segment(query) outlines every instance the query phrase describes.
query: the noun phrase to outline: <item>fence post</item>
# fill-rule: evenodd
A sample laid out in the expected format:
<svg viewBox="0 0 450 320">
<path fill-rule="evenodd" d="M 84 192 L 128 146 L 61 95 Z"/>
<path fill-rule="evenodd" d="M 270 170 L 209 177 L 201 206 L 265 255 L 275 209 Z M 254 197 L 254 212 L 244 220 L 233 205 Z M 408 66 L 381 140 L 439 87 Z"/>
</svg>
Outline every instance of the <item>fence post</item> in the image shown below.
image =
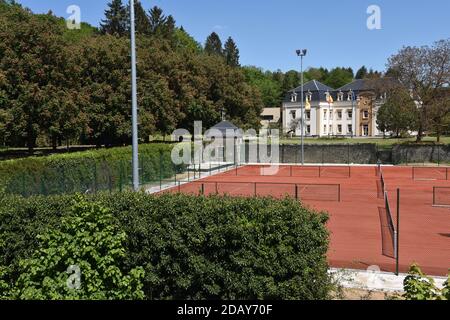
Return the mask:
<svg viewBox="0 0 450 320">
<path fill-rule="evenodd" d="M 338 202 L 341 202 L 341 186 L 339 183 L 338 188 Z"/>
<path fill-rule="evenodd" d="M 436 204 L 436 187 L 433 187 L 433 206 L 437 205 Z"/>
<path fill-rule="evenodd" d="M 173 169 L 174 173 L 174 183 L 176 184 L 174 184 L 176 187 L 177 183 L 177 174 L 178 170 L 176 165 L 173 163 L 172 163 L 174 170 Z"/>
<path fill-rule="evenodd" d="M 98 189 L 97 184 L 97 164 L 98 163 L 94 162 L 94 188 L 93 188 L 94 190 L 92 191 L 97 192 L 97 187 Z"/>
<path fill-rule="evenodd" d="M 346 144 L 348 145 L 348 157 L 347 162 L 350 166 L 350 143 Z"/>
<path fill-rule="evenodd" d="M 160 153 L 159 162 L 159 169 L 160 185 L 160 192 L 162 189 L 162 153 Z"/>
<path fill-rule="evenodd" d="M 257 184 L 255 181 L 254 186 L 254 197 L 258 196 L 257 195 Z"/>
<path fill-rule="evenodd" d="M 112 176 L 111 169 L 108 164 L 108 178 L 109 192 L 112 193 L 113 189 Z"/>
<path fill-rule="evenodd" d="M 325 145 L 322 145 L 321 150 L 322 148 L 322 152 L 321 157 L 322 155 L 321 159 L 322 157 L 321 161 L 323 166 L 324 162 L 324 155 Z"/>
<path fill-rule="evenodd" d="M 121 160 L 119 168 L 119 191 L 122 192 L 123 190 L 123 185 L 122 187 L 123 181 L 123 164 Z"/>
<path fill-rule="evenodd" d="M 296 183 L 295 188 L 295 199 L 298 200 L 299 200 L 298 193 L 298 186 Z"/>
<path fill-rule="evenodd" d="M 440 151 L 441 149 L 438 145 L 438 166 L 440 166 Z"/>
<path fill-rule="evenodd" d="M 201 195 L 203 195 L 204 197 L 205 193 L 205 186 L 203 182 L 201 185 Z"/>
<path fill-rule="evenodd" d="M 398 277 L 399 273 L 399 244 L 400 236 L 399 238 L 400 226 L 400 190 L 398 187 L 397 192 L 397 221 L 396 239 L 396 274 Z"/>
</svg>

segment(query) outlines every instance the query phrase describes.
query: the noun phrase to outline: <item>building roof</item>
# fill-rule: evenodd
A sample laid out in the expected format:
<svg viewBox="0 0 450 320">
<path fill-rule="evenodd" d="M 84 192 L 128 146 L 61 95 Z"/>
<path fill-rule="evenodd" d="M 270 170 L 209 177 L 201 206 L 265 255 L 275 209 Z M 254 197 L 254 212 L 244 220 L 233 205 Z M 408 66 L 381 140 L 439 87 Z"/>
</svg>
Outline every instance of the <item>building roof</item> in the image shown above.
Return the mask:
<svg viewBox="0 0 450 320">
<path fill-rule="evenodd" d="M 326 102 L 326 92 L 328 92 L 334 96 L 334 89 L 316 80 L 313 80 L 308 82 L 303 85 L 304 96 L 306 97 L 307 94 L 312 94 L 312 101 L 321 101 Z M 285 97 L 284 102 L 291 102 L 291 94 L 296 93 L 298 97 L 298 101 L 300 101 L 301 89 L 303 88 L 301 86 L 289 91 Z"/>
<path fill-rule="evenodd" d="M 226 138 L 231 137 L 242 137 L 242 130 L 229 121 L 224 120 L 212 127 L 211 128 L 206 134 L 206 136 L 210 137 L 214 137 L 214 133 L 210 131 L 212 130 L 217 130 L 221 132 L 222 136 Z"/>
<path fill-rule="evenodd" d="M 310 91 L 311 92 L 324 91 L 322 92 L 330 91 L 334 91 L 334 89 L 316 80 L 313 80 L 308 82 L 303 85 L 303 90 L 306 92 Z M 293 90 L 293 91 L 297 92 L 301 92 L 301 86 L 298 87 Z"/>
<path fill-rule="evenodd" d="M 226 130 L 238 130 L 239 128 L 232 123 L 224 120 L 212 127 L 211 129 Z"/>
<path fill-rule="evenodd" d="M 396 81 L 390 78 L 381 78 L 379 79 L 357 79 L 352 82 L 341 87 L 336 90 L 316 80 L 309 81 L 303 85 L 305 98 L 307 94 L 312 93 L 312 102 L 326 102 L 326 94 L 328 91 L 336 102 L 339 91 L 340 92 L 346 92 L 353 91 L 356 95 L 365 92 L 370 92 L 374 94 L 380 94 L 387 91 L 388 88 L 399 84 Z M 301 87 L 300 86 L 288 92 L 285 97 L 284 102 L 290 102 L 293 93 L 297 93 L 297 101 L 300 101 Z"/>
<path fill-rule="evenodd" d="M 351 90 L 355 92 L 368 91 L 385 91 L 389 88 L 400 84 L 396 80 L 386 77 L 387 78 L 365 79 L 357 79 L 350 83 L 345 85 L 337 90 L 343 92 Z"/>
</svg>

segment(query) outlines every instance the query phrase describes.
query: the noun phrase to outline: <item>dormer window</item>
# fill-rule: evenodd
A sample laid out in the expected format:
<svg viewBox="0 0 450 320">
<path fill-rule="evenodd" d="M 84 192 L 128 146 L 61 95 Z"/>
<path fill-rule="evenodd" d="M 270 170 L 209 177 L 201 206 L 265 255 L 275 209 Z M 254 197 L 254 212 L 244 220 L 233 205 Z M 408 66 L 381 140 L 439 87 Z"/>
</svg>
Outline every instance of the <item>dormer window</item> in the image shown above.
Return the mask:
<svg viewBox="0 0 450 320">
<path fill-rule="evenodd" d="M 349 91 L 347 99 L 348 101 L 352 101 L 354 99 L 354 95 L 353 91 Z"/>
<path fill-rule="evenodd" d="M 308 93 L 306 95 L 307 101 L 311 102 L 312 100 L 312 94 L 309 90 Z"/>
<path fill-rule="evenodd" d="M 296 94 L 295 92 L 291 94 L 291 102 L 297 102 L 297 92 Z"/>
<path fill-rule="evenodd" d="M 338 101 L 343 101 L 344 97 L 344 93 L 343 92 L 339 92 L 337 96 Z"/>
</svg>

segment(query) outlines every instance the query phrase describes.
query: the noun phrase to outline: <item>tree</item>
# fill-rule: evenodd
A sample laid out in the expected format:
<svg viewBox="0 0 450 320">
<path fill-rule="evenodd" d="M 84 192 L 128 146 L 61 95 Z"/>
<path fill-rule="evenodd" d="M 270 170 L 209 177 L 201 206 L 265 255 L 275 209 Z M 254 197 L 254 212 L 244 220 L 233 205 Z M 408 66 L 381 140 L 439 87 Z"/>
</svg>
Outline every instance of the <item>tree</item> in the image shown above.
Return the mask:
<svg viewBox="0 0 450 320">
<path fill-rule="evenodd" d="M 105 12 L 105 19 L 100 23 L 100 29 L 103 34 L 107 34 L 119 36 L 123 36 L 127 33 L 128 27 L 128 12 L 126 6 L 122 5 L 122 0 L 113 0 L 108 4 L 108 8 Z"/>
<path fill-rule="evenodd" d="M 150 21 L 146 13 L 146 12 L 142 6 L 141 1 L 137 0 L 135 2 L 135 25 L 136 33 L 142 34 L 145 35 L 149 35 L 151 32 L 151 28 Z"/>
<path fill-rule="evenodd" d="M 265 107 L 279 107 L 281 106 L 284 93 L 281 88 L 281 84 L 273 79 L 273 75 L 269 72 L 264 73 L 260 68 L 254 67 L 244 67 L 243 70 L 246 78 L 246 82 L 255 87 L 259 90 L 262 96 L 263 102 Z"/>
<path fill-rule="evenodd" d="M 380 79 L 382 77 L 382 73 L 378 71 L 374 71 L 373 69 L 370 69 L 368 73 L 366 74 L 365 78 L 368 79 Z"/>
<path fill-rule="evenodd" d="M 224 46 L 224 53 L 226 61 L 229 66 L 236 67 L 240 66 L 239 57 L 239 50 L 236 44 L 233 39 L 229 37 Z"/>
<path fill-rule="evenodd" d="M 2 113 L 11 121 L 6 123 L 4 130 L 8 131 L 9 145 L 21 145 L 25 144 L 32 153 L 36 145 L 36 140 L 39 134 L 48 131 L 48 122 L 53 116 L 52 107 L 57 99 L 70 99 L 73 84 L 67 68 L 71 64 L 66 44 L 63 40 L 63 28 L 54 17 L 47 15 L 34 15 L 17 7 L 13 7 L 11 14 L 0 20 L 0 37 L 2 41 L 0 45 L 0 70 L 2 70 L 2 80 L 0 84 L 0 91 L 3 91 L 4 99 L 0 109 L 7 110 Z"/>
<path fill-rule="evenodd" d="M 166 24 L 165 24 L 163 33 L 166 38 L 170 38 L 173 34 L 175 32 L 176 26 L 176 22 L 173 16 L 171 15 L 170 14 L 167 18 Z"/>
<path fill-rule="evenodd" d="M 149 11 L 150 33 L 153 35 L 160 35 L 164 33 L 164 29 L 166 25 L 168 18 L 163 14 L 163 10 L 160 8 L 156 6 L 155 6 Z"/>
<path fill-rule="evenodd" d="M 432 105 L 436 104 L 436 99 L 439 99 L 439 91 L 450 85 L 450 73 L 447 71 L 450 70 L 450 38 L 436 42 L 433 46 L 413 47 L 405 47 L 396 54 L 389 58 L 387 67 L 402 85 L 412 91 L 413 99 L 420 104 L 420 117 L 417 140 L 419 142 L 422 140 L 424 133 L 428 128 L 429 120 L 429 110 Z"/>
<path fill-rule="evenodd" d="M 440 142 L 441 134 L 450 132 L 450 88 L 443 88 L 437 92 L 437 95 L 433 101 L 429 106 L 428 114 L 428 127 L 436 134 L 438 143 Z"/>
<path fill-rule="evenodd" d="M 364 66 L 362 66 L 357 72 L 355 78 L 356 79 L 364 79 L 366 76 L 368 72 L 367 68 Z"/>
<path fill-rule="evenodd" d="M 89 115 L 86 142 L 93 143 L 98 146 L 105 145 L 109 146 L 127 143 L 131 135 L 130 118 L 130 88 L 131 78 L 129 70 L 130 61 L 128 44 L 127 39 L 106 35 L 90 39 L 83 44 L 76 62 L 80 67 L 79 80 L 80 84 L 80 103 L 85 113 Z"/>
<path fill-rule="evenodd" d="M 323 83 L 325 83 L 325 82 L 329 75 L 329 73 L 328 69 L 321 67 L 319 68 L 310 68 L 306 71 L 305 75 L 310 79 L 313 80 L 313 79 Z"/>
<path fill-rule="evenodd" d="M 202 52 L 203 49 L 200 43 L 199 43 L 191 36 L 181 27 L 180 28 L 176 28 L 174 32 L 174 45 L 176 49 L 189 51 L 192 53 L 198 53 Z"/>
<path fill-rule="evenodd" d="M 339 88 L 353 81 L 353 71 L 349 68 L 342 68 L 338 67 L 331 70 L 326 79 L 323 83 L 333 88 Z"/>
<path fill-rule="evenodd" d="M 387 102 L 378 110 L 377 120 L 377 124 L 380 131 L 394 133 L 396 137 L 400 137 L 405 132 L 416 130 L 418 121 L 418 108 L 406 89 L 396 87 L 389 92 Z"/>
<path fill-rule="evenodd" d="M 218 34 L 214 32 L 208 36 L 208 37 L 205 43 L 205 49 L 204 49 L 207 54 L 223 56 L 223 53 L 222 42 Z"/>
<path fill-rule="evenodd" d="M 287 92 L 301 85 L 301 77 L 299 72 L 294 70 L 290 70 L 284 74 L 282 85 L 282 88 L 283 92 Z"/>
</svg>

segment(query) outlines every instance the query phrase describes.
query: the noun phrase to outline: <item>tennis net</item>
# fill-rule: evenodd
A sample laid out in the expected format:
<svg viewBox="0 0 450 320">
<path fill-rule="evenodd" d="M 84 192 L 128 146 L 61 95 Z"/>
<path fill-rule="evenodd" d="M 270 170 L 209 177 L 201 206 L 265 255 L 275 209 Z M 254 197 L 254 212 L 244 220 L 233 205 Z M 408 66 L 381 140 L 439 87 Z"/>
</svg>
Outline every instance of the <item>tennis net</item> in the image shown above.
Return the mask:
<svg viewBox="0 0 450 320">
<path fill-rule="evenodd" d="M 449 180 L 450 178 L 450 168 L 446 167 L 413 167 L 412 170 L 412 179 L 415 180 Z"/>
<path fill-rule="evenodd" d="M 382 245 L 382 251 L 383 255 L 396 259 L 397 257 L 397 231 L 395 227 L 390 203 L 388 193 L 386 190 L 384 198 L 384 207 L 379 208 L 380 219 L 381 223 Z"/>
<path fill-rule="evenodd" d="M 282 177 L 327 178 L 351 178 L 351 166 L 312 166 L 290 165 L 275 165 L 246 165 L 241 167 L 237 167 L 234 171 L 230 171 L 228 175 L 245 176 L 267 176 Z"/>
<path fill-rule="evenodd" d="M 450 207 L 450 187 L 434 187 L 433 190 L 433 206 L 442 207 Z"/>
<path fill-rule="evenodd" d="M 341 186 L 338 184 L 304 184 L 257 182 L 233 182 L 211 181 L 197 181 L 184 184 L 180 183 L 175 187 L 162 192 L 172 192 L 197 195 L 223 195 L 249 197 L 263 197 L 268 196 L 280 199 L 287 197 L 294 198 L 299 200 L 320 201 L 341 202 Z"/>
</svg>

